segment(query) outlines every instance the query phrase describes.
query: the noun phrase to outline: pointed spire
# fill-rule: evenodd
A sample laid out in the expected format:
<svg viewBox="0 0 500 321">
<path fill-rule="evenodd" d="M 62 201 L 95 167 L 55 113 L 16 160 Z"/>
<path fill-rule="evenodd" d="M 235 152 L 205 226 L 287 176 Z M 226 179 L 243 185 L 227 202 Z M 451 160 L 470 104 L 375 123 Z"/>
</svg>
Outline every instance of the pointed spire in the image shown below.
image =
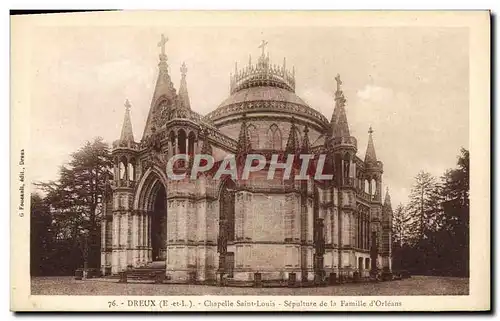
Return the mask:
<svg viewBox="0 0 500 321">
<path fill-rule="evenodd" d="M 155 119 L 155 115 L 159 114 L 158 106 L 166 99 L 171 104 L 177 100 L 177 94 L 168 72 L 167 55 L 166 56 L 165 46 L 168 40 L 169 39 L 162 34 L 160 40 L 157 45 L 160 49 L 158 69 L 158 76 L 152 98 L 150 109 L 143 134 L 143 139 L 151 134 L 151 129 L 154 125 Z"/>
<path fill-rule="evenodd" d="M 209 141 L 208 136 L 209 138 L 209 133 L 207 128 L 204 128 L 202 132 L 203 138 L 201 152 L 201 154 L 206 155 L 212 155 L 212 147 Z"/>
<path fill-rule="evenodd" d="M 124 105 L 125 107 L 125 114 L 121 132 L 120 141 L 125 142 L 134 142 L 134 138 L 133 133 L 131 120 L 130 113 L 130 107 L 131 107 L 130 103 L 128 99 L 127 98 Z"/>
<path fill-rule="evenodd" d="M 341 88 L 342 83 L 343 83 L 341 79 L 339 73 L 335 78 L 337 85 L 335 95 L 335 106 L 334 111 L 332 115 L 331 122 L 331 128 L 333 136 L 338 137 L 349 137 L 350 135 L 349 127 L 345 107 L 346 100 L 344 94 Z"/>
<path fill-rule="evenodd" d="M 308 135 L 309 130 L 307 125 L 306 125 L 303 132 L 304 132 L 304 134 L 302 144 L 301 152 L 304 154 L 305 154 L 309 153 L 310 149 L 310 143 Z"/>
<path fill-rule="evenodd" d="M 246 119 L 246 114 L 244 114 L 243 113 L 241 126 L 238 141 L 238 152 L 244 152 L 242 153 L 248 152 L 251 148 L 250 138 L 249 136 Z"/>
<path fill-rule="evenodd" d="M 390 209 L 392 210 L 391 200 L 389 192 L 389 188 L 387 186 L 386 191 L 386 193 L 384 203 L 384 208 Z"/>
<path fill-rule="evenodd" d="M 390 196 L 389 194 L 389 190 L 387 187 L 386 191 L 385 200 L 384 200 L 382 216 L 384 221 L 389 224 L 389 228 L 391 226 L 393 213 Z"/>
<path fill-rule="evenodd" d="M 299 143 L 297 137 L 297 129 L 295 123 L 295 119 L 293 116 L 291 119 L 291 125 L 289 134 L 286 146 L 285 151 L 292 154 L 297 152 L 299 148 Z"/>
<path fill-rule="evenodd" d="M 190 110 L 190 101 L 188 93 L 187 85 L 186 76 L 188 70 L 184 61 L 180 69 L 181 73 L 181 80 L 179 89 L 179 93 L 180 107 L 185 108 Z"/>
<path fill-rule="evenodd" d="M 373 134 L 373 130 L 371 126 L 370 127 L 368 132 L 369 134 L 369 138 L 367 148 L 365 155 L 365 163 L 375 163 L 377 160 L 374 146 L 372 134 Z"/>
</svg>

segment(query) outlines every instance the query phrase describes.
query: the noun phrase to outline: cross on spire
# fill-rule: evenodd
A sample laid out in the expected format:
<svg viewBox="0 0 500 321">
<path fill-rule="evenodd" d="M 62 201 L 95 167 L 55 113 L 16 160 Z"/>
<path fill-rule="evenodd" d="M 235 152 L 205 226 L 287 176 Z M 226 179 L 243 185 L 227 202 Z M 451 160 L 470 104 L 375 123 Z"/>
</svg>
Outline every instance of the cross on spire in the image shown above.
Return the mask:
<svg viewBox="0 0 500 321">
<path fill-rule="evenodd" d="M 370 125 L 368 132 L 371 136 L 372 135 L 374 131 L 373 130 L 371 126 Z"/>
<path fill-rule="evenodd" d="M 129 112 L 131 107 L 131 105 L 128 99 L 127 98 L 124 105 L 125 107 L 127 112 Z"/>
<path fill-rule="evenodd" d="M 161 54 L 164 55 L 165 55 L 165 45 L 168 40 L 168 37 L 165 37 L 164 34 L 161 34 L 161 38 L 159 44 L 158 42 L 158 47 L 162 48 L 161 49 Z"/>
<path fill-rule="evenodd" d="M 268 42 L 264 40 L 262 40 L 261 43 L 258 48 L 261 48 L 262 50 L 262 56 L 265 56 L 265 48 L 267 44 L 268 46 Z"/>
<path fill-rule="evenodd" d="M 335 78 L 335 79 L 337 83 L 337 91 L 340 91 L 340 87 L 342 84 L 342 80 L 340 78 L 340 74 L 336 74 L 338 75 Z"/>
</svg>

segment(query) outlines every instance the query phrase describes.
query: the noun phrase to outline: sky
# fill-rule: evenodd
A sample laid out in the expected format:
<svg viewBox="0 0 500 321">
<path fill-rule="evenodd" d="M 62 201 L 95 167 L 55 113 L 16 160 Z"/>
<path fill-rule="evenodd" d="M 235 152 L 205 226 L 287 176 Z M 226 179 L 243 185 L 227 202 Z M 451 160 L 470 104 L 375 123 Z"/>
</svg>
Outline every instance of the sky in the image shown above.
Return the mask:
<svg viewBox="0 0 500 321">
<path fill-rule="evenodd" d="M 446 169 L 454 167 L 461 147 L 469 148 L 469 80 L 468 31 L 462 28 L 410 27 L 279 27 L 268 28 L 252 27 L 129 27 L 125 26 L 77 27 L 41 26 L 34 32 L 31 59 L 31 145 L 28 154 L 31 181 L 57 180 L 59 167 L 69 160 L 69 156 L 87 141 L 99 136 L 109 143 L 119 138 L 125 109 L 125 98 L 130 100 L 133 131 L 137 142 L 141 139 L 156 80 L 159 49 L 157 45 L 162 33 L 169 38 L 166 47 L 171 78 L 178 90 L 182 61 L 188 67 L 187 80 L 192 109 L 203 115 L 215 109 L 229 94 L 229 75 L 234 69 L 234 62 L 246 66 L 250 53 L 255 61 L 260 53 L 259 44 L 264 38 L 267 42 L 271 61 L 280 65 L 286 56 L 288 66 L 296 66 L 296 93 L 313 108 L 321 112 L 330 120 L 334 105 L 335 75 L 340 73 L 347 102 L 347 115 L 352 135 L 358 139 L 358 154 L 363 160 L 368 138 L 368 130 L 371 125 L 377 157 L 384 163 L 383 187 L 389 186 L 393 206 L 406 201 L 416 174 L 422 169 L 440 177 Z"/>
</svg>

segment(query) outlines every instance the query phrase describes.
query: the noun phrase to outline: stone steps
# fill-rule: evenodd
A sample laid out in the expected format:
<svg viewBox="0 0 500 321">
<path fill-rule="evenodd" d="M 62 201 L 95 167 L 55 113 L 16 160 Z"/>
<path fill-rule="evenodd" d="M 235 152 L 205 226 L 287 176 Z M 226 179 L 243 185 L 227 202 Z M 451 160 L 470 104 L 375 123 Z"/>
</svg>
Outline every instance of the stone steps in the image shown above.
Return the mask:
<svg viewBox="0 0 500 321">
<path fill-rule="evenodd" d="M 131 268 L 126 271 L 126 281 L 132 280 L 141 281 L 152 281 L 158 283 L 162 283 L 166 278 L 166 266 L 165 261 L 155 261 L 157 262 L 152 262 L 144 266 L 139 267 Z M 120 278 L 120 276 L 117 277 Z"/>
</svg>

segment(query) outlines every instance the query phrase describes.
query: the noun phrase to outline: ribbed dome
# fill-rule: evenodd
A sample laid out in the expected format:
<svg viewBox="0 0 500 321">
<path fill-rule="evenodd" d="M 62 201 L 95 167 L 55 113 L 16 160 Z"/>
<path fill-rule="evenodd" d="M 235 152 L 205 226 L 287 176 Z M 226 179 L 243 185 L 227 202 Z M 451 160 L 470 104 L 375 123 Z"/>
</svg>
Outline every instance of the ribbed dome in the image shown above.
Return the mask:
<svg viewBox="0 0 500 321">
<path fill-rule="evenodd" d="M 234 93 L 220 104 L 218 108 L 205 116 L 206 119 L 216 124 L 238 115 L 257 113 L 289 114 L 291 116 L 307 118 L 321 128 L 329 123 L 325 116 L 307 105 L 302 99 L 293 92 L 283 88 L 267 86 L 258 86 L 249 88 L 242 89 Z"/>
<path fill-rule="evenodd" d="M 266 86 L 264 87 L 254 87 L 246 89 L 243 89 L 235 93 L 222 102 L 219 107 L 221 107 L 239 103 L 254 101 L 275 101 L 284 102 L 302 105 L 306 106 L 306 103 L 299 97 L 295 93 L 282 88 Z"/>
<path fill-rule="evenodd" d="M 205 120 L 213 123 L 217 126 L 229 122 L 237 121 L 238 117 L 244 114 L 248 114 L 255 118 L 277 117 L 284 116 L 284 118 L 289 118 L 293 116 L 300 120 L 301 119 L 320 130 L 327 127 L 328 121 L 321 113 L 311 108 L 299 97 L 295 93 L 295 70 L 289 71 L 286 67 L 286 60 L 284 59 L 282 67 L 269 62 L 269 55 L 265 55 L 263 50 L 261 55 L 254 66 L 250 60 L 248 65 L 243 68 L 238 70 L 237 65 L 230 79 L 230 96 L 221 103 L 218 108 L 205 116 Z"/>
</svg>

